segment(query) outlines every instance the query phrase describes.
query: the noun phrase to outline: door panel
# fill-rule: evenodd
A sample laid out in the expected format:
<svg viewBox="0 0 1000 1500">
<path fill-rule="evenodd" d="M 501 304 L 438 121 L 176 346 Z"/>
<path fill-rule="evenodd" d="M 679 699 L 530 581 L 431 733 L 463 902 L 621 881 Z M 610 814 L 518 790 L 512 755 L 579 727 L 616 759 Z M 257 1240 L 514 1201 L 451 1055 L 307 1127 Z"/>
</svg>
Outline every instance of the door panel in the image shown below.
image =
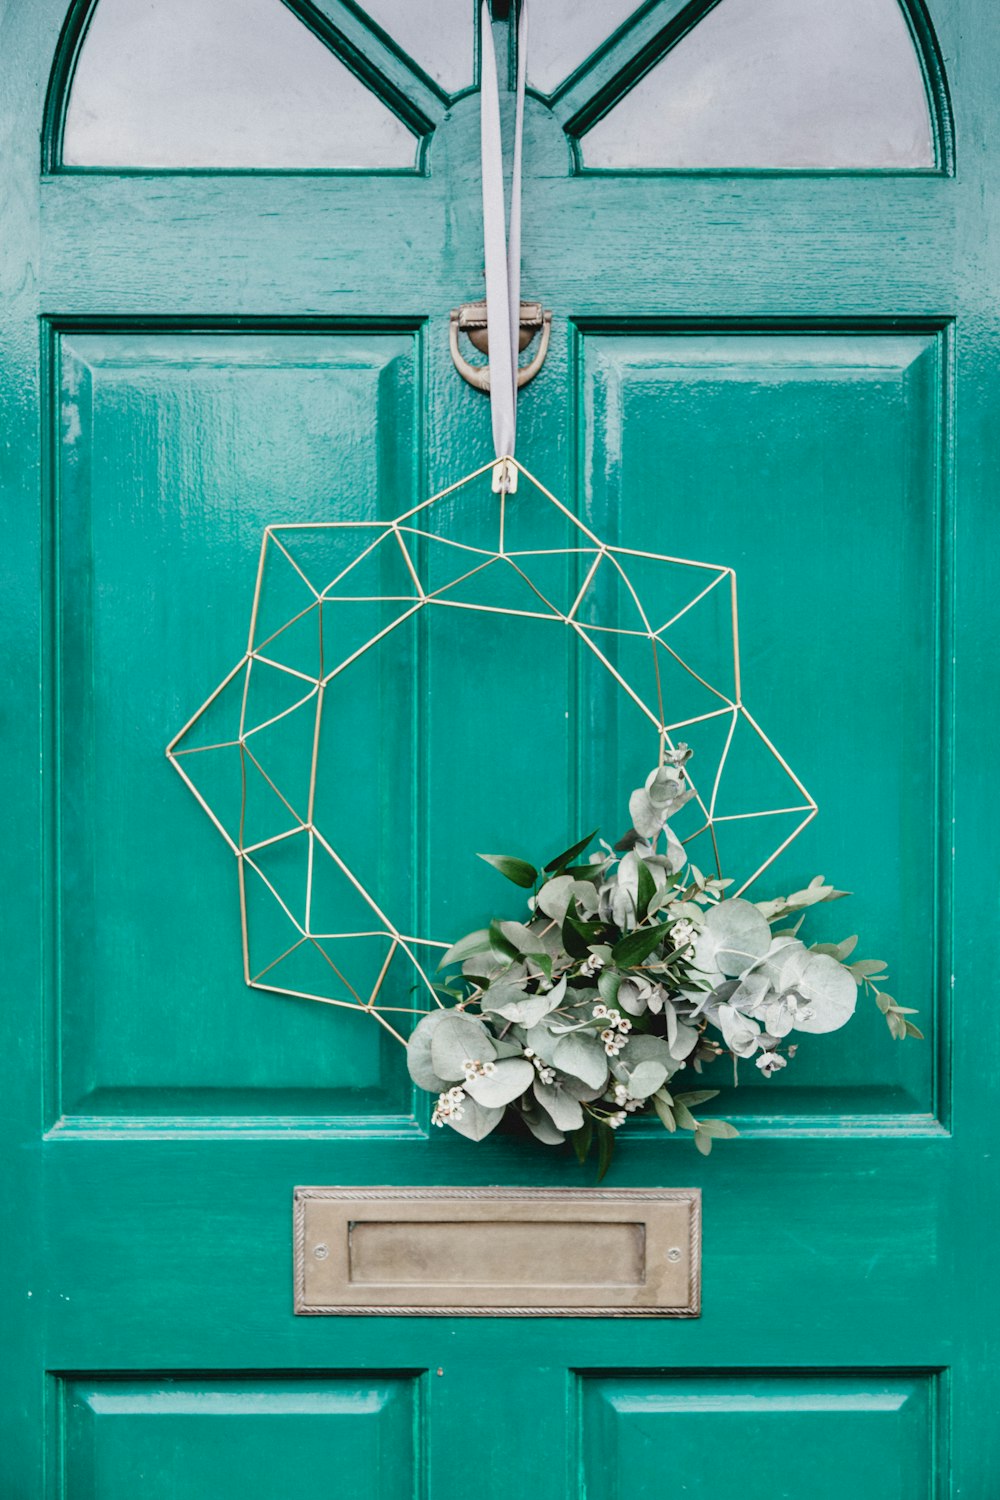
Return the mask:
<svg viewBox="0 0 1000 1500">
<path fill-rule="evenodd" d="M 330 1047 L 330 1014 L 316 1005 L 262 995 L 241 982 L 239 904 L 232 858 L 184 787 L 164 770 L 163 747 L 244 649 L 262 530 L 268 522 L 370 517 L 405 506 L 412 493 L 416 351 L 413 333 L 73 333 L 57 336 L 61 423 L 52 518 L 53 676 L 61 771 L 53 815 L 51 887 L 60 940 L 55 1117 L 66 1129 L 83 1122 L 154 1119 L 184 1128 L 209 1118 L 320 1117 L 399 1127 L 411 1117 L 410 1089 L 395 1040 L 361 1016 L 337 1014 L 337 1046 Z M 206 908 L 218 914 L 218 924 L 200 920 Z M 369 716 L 381 700 L 361 697 Z"/>
<path fill-rule="evenodd" d="M 863 919 L 862 946 L 878 937 L 894 991 L 919 1008 L 934 1042 L 931 1047 L 884 1049 L 880 1013 L 866 1004 L 833 1049 L 800 1047 L 789 1078 L 741 1085 L 732 1104 L 737 1114 L 771 1113 L 789 1124 L 803 1116 L 880 1116 L 898 1128 L 930 1128 L 948 1107 L 938 1090 L 948 1074 L 949 1036 L 943 977 L 950 973 L 947 802 L 942 803 L 941 768 L 950 764 L 950 656 L 942 634 L 951 612 L 950 527 L 943 477 L 949 428 L 946 331 L 756 331 L 582 333 L 580 402 L 588 521 L 616 540 L 729 564 L 738 570 L 742 683 L 747 706 L 818 801 L 822 814 L 753 887 L 759 895 L 804 885 L 817 871 L 849 880 L 858 900 L 827 908 L 810 923 L 820 940 L 839 941 Z M 794 816 L 727 825 L 728 870 L 749 870 L 799 822 Z M 642 771 L 626 734 L 618 734 L 588 801 L 605 812 Z M 732 811 L 783 804 L 768 800 L 763 770 L 736 745 Z M 680 732 L 693 748 L 692 775 L 716 765 L 726 721 L 714 719 Z M 714 664 L 710 641 L 698 641 Z M 877 1079 L 870 1060 L 881 1052 Z"/>
<path fill-rule="evenodd" d="M 419 1494 L 414 1444 L 421 1393 L 420 1379 L 409 1374 L 254 1379 L 204 1376 L 193 1380 L 159 1376 L 122 1379 L 74 1377 L 61 1383 L 62 1467 L 66 1500 L 124 1500 L 139 1493 L 153 1500 L 172 1500 L 181 1494 L 194 1500 L 215 1500 L 222 1494 L 246 1493 L 260 1500 L 274 1500 L 324 1487 L 326 1475 L 339 1487 L 380 1500 L 413 1500 Z"/>
<path fill-rule="evenodd" d="M 925 1500 L 932 1495 L 936 1445 L 937 1377 L 932 1373 L 866 1373 L 863 1377 L 816 1370 L 790 1376 L 751 1370 L 724 1376 L 699 1372 L 633 1377 L 583 1377 L 580 1386 L 583 1437 L 581 1492 L 588 1500 L 616 1500 L 620 1494 L 653 1494 L 667 1453 L 671 1471 L 679 1475 L 708 1472 L 713 1500 L 775 1500 L 776 1496 L 808 1496 L 810 1500 L 838 1500 L 846 1494 L 883 1494 Z"/>
</svg>

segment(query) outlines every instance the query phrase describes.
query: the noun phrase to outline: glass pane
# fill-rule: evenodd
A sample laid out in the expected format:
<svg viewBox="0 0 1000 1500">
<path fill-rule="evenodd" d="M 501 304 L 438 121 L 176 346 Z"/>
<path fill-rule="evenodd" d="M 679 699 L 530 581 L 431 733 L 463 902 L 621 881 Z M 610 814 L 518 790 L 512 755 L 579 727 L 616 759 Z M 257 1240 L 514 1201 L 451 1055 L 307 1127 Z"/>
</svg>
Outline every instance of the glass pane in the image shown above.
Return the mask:
<svg viewBox="0 0 1000 1500">
<path fill-rule="evenodd" d="M 474 14 L 477 0 L 364 0 L 363 9 L 380 28 L 387 33 L 420 68 L 451 94 L 472 85 L 474 76 Z"/>
<path fill-rule="evenodd" d="M 89 27 L 73 81 L 64 133 L 63 162 L 71 166 L 177 168 L 282 168 L 405 167 L 415 164 L 415 138 L 408 128 L 346 68 L 281 0 L 101 0 Z"/>
<path fill-rule="evenodd" d="M 927 97 L 918 57 L 898 0 L 722 0 L 582 139 L 585 165 L 608 168 L 914 168 L 934 166 L 933 137 Z"/>
<path fill-rule="evenodd" d="M 549 94 L 586 60 L 595 49 L 616 31 L 637 8 L 637 0 L 545 0 L 531 7 L 528 67 L 528 82 L 542 93 Z"/>
</svg>

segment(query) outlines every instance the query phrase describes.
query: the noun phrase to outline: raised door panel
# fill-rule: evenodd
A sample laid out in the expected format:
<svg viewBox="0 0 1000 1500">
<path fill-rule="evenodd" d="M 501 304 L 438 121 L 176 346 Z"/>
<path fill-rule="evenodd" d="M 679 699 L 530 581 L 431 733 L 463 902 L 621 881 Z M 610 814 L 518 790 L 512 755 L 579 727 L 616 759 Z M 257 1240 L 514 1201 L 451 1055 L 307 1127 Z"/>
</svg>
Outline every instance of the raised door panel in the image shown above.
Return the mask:
<svg viewBox="0 0 1000 1500">
<path fill-rule="evenodd" d="M 858 1019 L 831 1050 L 805 1042 L 781 1079 L 749 1079 L 726 1100 L 729 1112 L 816 1130 L 847 1116 L 853 1132 L 870 1116 L 881 1128 L 932 1129 L 944 1114 L 946 1066 L 950 840 L 941 785 L 950 754 L 948 625 L 950 600 L 945 331 L 716 331 L 587 333 L 582 338 L 581 426 L 587 517 L 597 529 L 632 548 L 658 550 L 736 568 L 739 590 L 740 700 L 818 804 L 821 814 L 747 892 L 759 899 L 797 889 L 819 872 L 855 897 L 810 913 L 807 931 L 827 942 L 861 932 L 857 956 L 887 959 L 890 992 L 928 1023 L 931 1045 L 892 1046 L 872 999 L 861 996 Z M 731 741 L 725 703 L 678 673 L 681 695 L 665 680 L 666 719 L 694 750 L 690 774 L 715 812 L 722 874 L 749 874 L 801 824 L 802 813 L 773 811 L 803 800 L 759 738 L 740 725 Z M 662 634 L 725 697 L 734 691 L 725 616 L 706 612 L 707 599 Z M 636 784 L 638 726 L 633 706 L 622 700 L 619 732 L 588 765 L 589 805 L 602 814 L 619 786 Z M 688 848 L 708 868 L 716 851 L 704 834 Z"/>
<path fill-rule="evenodd" d="M 582 1427 L 581 1492 L 586 1500 L 649 1500 L 680 1484 L 682 1493 L 725 1500 L 862 1500 L 887 1495 L 927 1500 L 936 1492 L 934 1476 L 939 1451 L 936 1378 L 933 1374 L 877 1371 L 854 1374 L 810 1371 L 782 1374 L 760 1371 L 719 1374 L 697 1372 L 584 1378 L 580 1386 Z"/>
<path fill-rule="evenodd" d="M 316 1005 L 252 992 L 242 983 L 239 893 L 233 856 L 163 758 L 166 745 L 244 651 L 262 530 L 268 522 L 375 515 L 397 507 L 413 486 L 414 337 L 409 333 L 72 333 L 55 340 L 59 396 L 51 519 L 51 725 L 58 775 L 51 768 L 49 910 L 58 932 L 58 963 L 52 967 L 56 1022 L 50 1113 L 66 1127 L 94 1118 L 189 1123 L 260 1116 L 400 1128 L 411 1118 L 410 1088 L 393 1039 L 359 1015 L 342 1014 L 333 1046 L 328 1013 Z M 351 733 L 395 732 L 394 712 L 407 719 L 401 694 L 373 692 L 354 703 Z M 377 773 L 351 795 L 371 827 L 385 785 Z"/>
<path fill-rule="evenodd" d="M 139 1493 L 150 1500 L 230 1500 L 251 1495 L 256 1500 L 284 1500 L 304 1494 L 351 1493 L 377 1500 L 416 1500 L 420 1487 L 417 1450 L 421 1387 L 416 1376 L 374 1374 L 355 1376 L 180 1377 L 148 1376 L 113 1378 L 81 1376 L 60 1383 L 62 1493 L 66 1500 L 130 1500 Z"/>
</svg>

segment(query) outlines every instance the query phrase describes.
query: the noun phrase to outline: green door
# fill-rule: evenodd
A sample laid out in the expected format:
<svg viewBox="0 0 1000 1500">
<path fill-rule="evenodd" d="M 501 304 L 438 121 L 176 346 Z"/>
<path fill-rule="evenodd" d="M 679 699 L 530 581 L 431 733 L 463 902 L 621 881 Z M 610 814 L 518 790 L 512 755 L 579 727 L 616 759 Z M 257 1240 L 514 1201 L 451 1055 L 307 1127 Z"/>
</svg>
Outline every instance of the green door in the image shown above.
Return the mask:
<svg viewBox="0 0 1000 1500">
<path fill-rule="evenodd" d="M 762 896 L 797 888 L 819 871 L 856 896 L 815 921 L 819 938 L 860 930 L 929 1040 L 898 1047 L 870 1001 L 847 1031 L 801 1050 L 786 1078 L 748 1077 L 721 1102 L 741 1133 L 705 1158 L 653 1125 L 623 1130 L 609 1186 L 701 1188 L 704 1219 L 703 1316 L 689 1320 L 294 1316 L 291 1203 L 295 1185 L 587 1186 L 571 1154 L 497 1131 L 479 1146 L 431 1126 L 395 1038 L 367 1016 L 245 987 L 234 859 L 164 757 L 164 747 L 243 652 L 264 526 L 396 516 L 490 458 L 488 402 L 458 375 L 449 352 L 449 310 L 483 294 L 474 6 L 258 0 L 151 5 L 33 0 L 3 11 L 3 298 L 6 945 L 2 1107 L 5 1135 L 3 1500 L 296 1500 L 307 1495 L 635 1500 L 667 1494 L 737 1500 L 988 1498 L 998 1488 L 995 1095 L 989 1036 L 997 831 L 989 752 L 993 653 L 997 322 L 995 93 L 1000 17 L 989 0 L 736 0 L 535 6 L 525 154 L 523 291 L 554 313 L 549 357 L 520 400 L 518 459 L 608 542 L 737 568 L 747 702 L 821 809 L 764 880 Z M 339 700 L 336 817 L 419 930 L 456 937 L 508 899 L 477 849 L 545 857 L 594 825 L 621 833 L 623 798 L 656 757 L 627 695 L 565 642 L 542 648 L 528 623 L 455 610 L 447 628 L 368 657 Z M 524 484 L 518 524 L 544 548 L 546 519 Z M 774 807 L 752 755 L 739 795 Z M 495 503 L 484 486 L 461 518 L 472 531 Z"/>
</svg>

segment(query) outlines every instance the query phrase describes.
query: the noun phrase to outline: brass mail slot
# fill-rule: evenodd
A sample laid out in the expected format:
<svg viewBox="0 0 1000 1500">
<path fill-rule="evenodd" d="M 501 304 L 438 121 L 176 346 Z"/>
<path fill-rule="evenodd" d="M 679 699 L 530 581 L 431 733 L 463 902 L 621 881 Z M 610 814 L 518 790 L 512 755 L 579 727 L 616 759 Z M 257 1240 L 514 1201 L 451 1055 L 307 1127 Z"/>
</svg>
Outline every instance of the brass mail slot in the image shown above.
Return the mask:
<svg viewBox="0 0 1000 1500">
<path fill-rule="evenodd" d="M 700 1314 L 700 1194 L 698 1190 L 650 1189 L 345 1188 L 296 1187 L 294 1202 L 295 1313 L 309 1315 L 390 1315 L 692 1317 Z"/>
</svg>

